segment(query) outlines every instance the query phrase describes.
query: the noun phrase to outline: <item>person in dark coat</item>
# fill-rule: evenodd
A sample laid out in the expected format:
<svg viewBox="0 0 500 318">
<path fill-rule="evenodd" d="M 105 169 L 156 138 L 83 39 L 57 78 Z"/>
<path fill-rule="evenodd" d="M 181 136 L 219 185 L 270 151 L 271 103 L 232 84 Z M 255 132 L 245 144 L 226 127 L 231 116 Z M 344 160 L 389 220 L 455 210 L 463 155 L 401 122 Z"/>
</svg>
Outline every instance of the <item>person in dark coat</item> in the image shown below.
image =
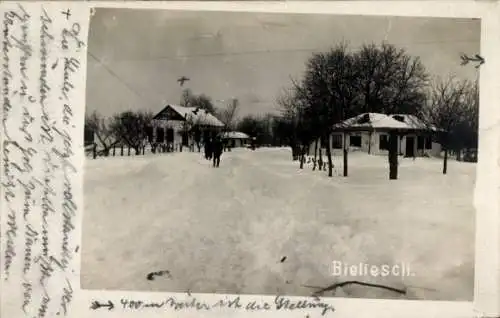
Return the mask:
<svg viewBox="0 0 500 318">
<path fill-rule="evenodd" d="M 220 137 L 217 137 L 214 142 L 213 145 L 213 166 L 215 167 L 219 167 L 220 162 L 220 158 L 222 154 L 223 150 L 223 143 Z"/>
<path fill-rule="evenodd" d="M 205 157 L 207 160 L 211 160 L 212 156 L 213 148 L 212 150 L 213 145 L 212 145 L 213 143 L 210 137 L 209 139 L 207 139 L 204 146 L 205 156 Z"/>
</svg>

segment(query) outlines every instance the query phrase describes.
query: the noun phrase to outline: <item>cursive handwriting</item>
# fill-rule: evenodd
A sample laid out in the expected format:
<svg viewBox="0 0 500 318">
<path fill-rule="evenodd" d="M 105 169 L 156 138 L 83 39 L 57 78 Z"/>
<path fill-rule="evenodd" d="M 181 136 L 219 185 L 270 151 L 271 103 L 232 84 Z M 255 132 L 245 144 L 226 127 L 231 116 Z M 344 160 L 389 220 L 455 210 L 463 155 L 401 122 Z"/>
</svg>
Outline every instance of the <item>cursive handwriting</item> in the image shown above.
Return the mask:
<svg viewBox="0 0 500 318">
<path fill-rule="evenodd" d="M 48 67 L 49 52 L 48 48 L 54 37 L 51 33 L 52 20 L 45 9 L 44 9 L 40 18 L 41 22 L 40 39 L 40 76 L 39 80 L 40 94 L 39 101 L 41 108 L 41 117 L 42 121 L 41 128 L 40 141 L 45 144 L 53 142 L 53 140 L 50 129 L 50 119 L 46 102 L 48 95 L 51 90 L 51 88 L 48 82 L 48 73 L 49 65 Z"/>
<path fill-rule="evenodd" d="M 124 299 L 120 299 L 121 309 L 126 310 L 139 310 L 151 308 L 160 309 L 170 309 L 177 311 L 187 309 L 201 311 L 206 311 L 216 309 L 230 309 L 257 312 L 255 311 L 268 311 L 272 310 L 281 311 L 309 310 L 314 309 L 320 309 L 322 317 L 335 310 L 334 307 L 326 303 L 316 300 L 305 299 L 297 300 L 282 296 L 276 296 L 273 302 L 255 300 L 243 301 L 240 296 L 230 298 L 226 297 L 218 300 L 212 304 L 205 302 L 191 296 L 186 300 L 182 300 L 171 297 L 163 301 L 157 302 L 151 301 Z M 107 301 L 112 304 L 114 302 Z"/>
<path fill-rule="evenodd" d="M 71 283 L 67 278 L 66 281 L 66 285 L 63 289 L 63 294 L 61 297 L 60 305 L 63 311 L 63 312 L 65 316 L 68 312 L 68 306 L 71 302 L 73 299 L 73 289 L 71 285 Z"/>
<path fill-rule="evenodd" d="M 74 14 L 65 19 L 60 18 L 60 9 L 40 3 L 25 4 L 10 4 L 3 12 L 1 43 L 1 81 L 2 119 L 0 137 L 2 149 L 1 174 L 0 180 L 2 189 L 0 201 L 2 217 L 1 235 L 2 253 L 2 272 L 6 290 L 13 290 L 12 295 L 23 295 L 22 299 L 7 299 L 13 304 L 5 314 L 10 317 L 54 317 L 58 315 L 70 315 L 74 291 L 72 281 L 77 265 L 74 255 L 77 251 L 78 239 L 74 234 L 77 224 L 76 220 L 79 210 L 77 196 L 80 168 L 74 164 L 79 144 L 74 142 L 74 137 L 80 130 L 75 123 L 80 116 L 82 87 L 80 83 L 85 65 L 82 61 L 84 42 L 79 38 L 86 34 L 81 22 L 82 15 Z"/>
<path fill-rule="evenodd" d="M 74 89 L 74 86 L 71 80 L 71 75 L 77 71 L 80 67 L 80 63 L 77 59 L 73 58 L 65 58 L 64 61 L 63 83 L 62 86 L 61 91 L 64 98 L 67 102 L 69 100 L 68 93 L 69 95 L 70 91 Z M 65 105 L 65 110 L 70 107 L 67 105 Z"/>
<path fill-rule="evenodd" d="M 76 44 L 76 48 L 78 49 L 82 48 L 85 44 L 79 37 L 80 37 L 81 29 L 81 25 L 78 23 L 73 23 L 70 29 L 66 28 L 62 30 L 61 37 L 61 45 L 64 50 L 68 50 L 70 47 L 69 42 L 71 41 L 75 43 Z"/>
</svg>

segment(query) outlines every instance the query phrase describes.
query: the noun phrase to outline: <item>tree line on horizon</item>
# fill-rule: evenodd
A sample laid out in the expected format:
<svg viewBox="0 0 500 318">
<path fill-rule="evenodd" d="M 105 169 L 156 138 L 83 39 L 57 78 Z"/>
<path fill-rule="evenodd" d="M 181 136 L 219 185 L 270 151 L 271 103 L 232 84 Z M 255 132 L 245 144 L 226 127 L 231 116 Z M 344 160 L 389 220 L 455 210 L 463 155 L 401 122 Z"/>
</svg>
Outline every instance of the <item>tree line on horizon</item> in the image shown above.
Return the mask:
<svg viewBox="0 0 500 318">
<path fill-rule="evenodd" d="M 405 114 L 415 115 L 422 120 L 430 127 L 435 127 L 446 132 L 438 135 L 439 141 L 443 148 L 444 154 L 443 174 L 446 174 L 448 152 L 452 150 L 459 154 L 464 149 L 477 148 L 478 132 L 479 91 L 477 81 L 459 80 L 452 78 L 432 80 L 419 58 L 410 56 L 404 49 L 399 49 L 390 44 L 367 44 L 355 51 L 351 51 L 346 43 L 341 43 L 326 52 L 313 53 L 307 61 L 303 76 L 298 79 L 292 79 L 290 85 L 279 94 L 276 101 L 281 113 L 276 122 L 278 134 L 286 139 L 287 145 L 291 147 L 293 160 L 300 160 L 300 167 L 303 167 L 304 156 L 309 150 L 310 145 L 314 143 L 316 150 L 321 141 L 327 141 L 334 131 L 334 125 L 347 119 L 364 113 Z M 389 162 L 391 179 L 397 179 L 397 132 L 389 135 Z M 326 150 L 329 177 L 333 175 L 332 151 L 329 146 Z M 344 149 L 344 169 L 347 165 L 347 149 Z"/>
</svg>

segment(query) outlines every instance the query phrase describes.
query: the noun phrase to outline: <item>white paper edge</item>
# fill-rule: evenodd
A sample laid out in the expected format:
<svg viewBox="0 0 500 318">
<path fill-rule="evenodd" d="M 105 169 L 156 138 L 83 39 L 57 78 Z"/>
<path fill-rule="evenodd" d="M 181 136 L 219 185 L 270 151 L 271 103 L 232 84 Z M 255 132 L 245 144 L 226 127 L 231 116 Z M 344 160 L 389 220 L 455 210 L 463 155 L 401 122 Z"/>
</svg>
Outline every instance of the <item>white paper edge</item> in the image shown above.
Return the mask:
<svg viewBox="0 0 500 318">
<path fill-rule="evenodd" d="M 500 159 L 498 154 L 500 147 L 499 133 L 500 113 L 497 108 L 500 97 L 500 85 L 496 75 L 500 73 L 500 11 L 496 2 L 484 1 L 390 1 L 286 2 L 118 2 L 92 2 L 70 3 L 72 7 L 78 6 L 80 10 L 88 10 L 93 7 L 136 8 L 186 10 L 239 11 L 293 13 L 304 13 L 394 16 L 419 16 L 481 18 L 481 54 L 487 61 L 481 68 L 480 79 L 480 120 L 479 161 L 477 165 L 477 178 L 474 196 L 474 204 L 476 208 L 475 281 L 474 302 L 410 301 L 329 298 L 336 309 L 335 317 L 367 317 L 371 316 L 404 317 L 412 316 L 468 317 L 474 316 L 489 317 L 498 316 L 500 312 L 500 295 L 499 290 L 500 276 L 499 261 L 500 241 L 498 233 L 499 225 L 499 189 L 500 177 L 499 173 Z M 177 312 L 160 310 L 136 311 L 95 311 L 88 309 L 92 299 L 109 300 L 119 303 L 120 298 L 132 298 L 152 301 L 164 299 L 170 295 L 176 295 L 182 299 L 183 294 L 113 291 L 76 290 L 71 310 L 71 317 L 162 317 L 166 316 L 185 317 L 204 315 L 227 316 L 265 315 L 271 317 L 282 315 L 304 317 L 306 312 L 262 312 L 256 313 L 231 311 L 223 314 L 216 311 L 209 313 L 190 311 L 181 311 Z M 220 298 L 221 295 L 198 294 L 197 297 Z M 63 2 L 52 2 L 51 6 L 68 6 Z M 85 212 L 80 210 L 78 222 L 81 226 L 81 215 Z M 76 161 L 83 169 L 83 158 Z M 78 201 L 82 207 L 83 190 Z M 311 312 L 310 317 L 316 317 L 317 313 Z M 79 282 L 74 281 L 73 286 L 79 286 Z M 272 301 L 273 297 L 261 296 Z"/>
</svg>

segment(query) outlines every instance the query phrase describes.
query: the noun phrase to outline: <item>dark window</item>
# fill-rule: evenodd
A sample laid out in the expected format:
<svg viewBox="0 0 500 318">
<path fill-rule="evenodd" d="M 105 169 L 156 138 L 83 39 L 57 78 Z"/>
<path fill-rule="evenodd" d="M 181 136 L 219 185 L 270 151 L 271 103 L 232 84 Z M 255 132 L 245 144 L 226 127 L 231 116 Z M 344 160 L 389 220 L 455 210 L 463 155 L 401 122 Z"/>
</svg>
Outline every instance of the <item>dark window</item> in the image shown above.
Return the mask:
<svg viewBox="0 0 500 318">
<path fill-rule="evenodd" d="M 427 137 L 426 139 L 425 137 L 425 149 L 430 150 L 428 149 L 432 149 L 432 139 L 431 137 Z"/>
<path fill-rule="evenodd" d="M 165 140 L 165 132 L 163 128 L 159 127 L 156 130 L 156 142 L 161 143 L 163 143 Z"/>
<path fill-rule="evenodd" d="M 153 127 L 149 126 L 146 126 L 145 130 L 147 138 L 147 139 L 149 142 L 153 141 Z"/>
<path fill-rule="evenodd" d="M 333 136 L 332 134 L 332 147 L 335 149 L 342 149 L 342 135 L 338 134 L 334 134 Z"/>
<path fill-rule="evenodd" d="M 320 138 L 320 147 L 322 148 L 326 148 L 328 145 L 328 139 L 326 138 Z"/>
<path fill-rule="evenodd" d="M 189 137 L 187 132 L 183 132 L 182 135 L 182 145 L 184 146 L 188 146 L 189 144 Z"/>
<path fill-rule="evenodd" d="M 417 141 L 417 149 L 420 150 L 424 149 L 424 146 L 426 138 L 422 136 L 418 136 Z"/>
<path fill-rule="evenodd" d="M 172 143 L 174 140 L 174 130 L 172 128 L 168 128 L 166 132 L 166 136 L 167 142 Z"/>
<path fill-rule="evenodd" d="M 379 138 L 379 149 L 382 150 L 388 150 L 389 146 L 389 140 L 388 135 L 385 135 L 381 134 Z"/>
<path fill-rule="evenodd" d="M 350 146 L 353 147 L 361 147 L 362 141 L 362 140 L 361 136 L 350 136 Z"/>
</svg>

